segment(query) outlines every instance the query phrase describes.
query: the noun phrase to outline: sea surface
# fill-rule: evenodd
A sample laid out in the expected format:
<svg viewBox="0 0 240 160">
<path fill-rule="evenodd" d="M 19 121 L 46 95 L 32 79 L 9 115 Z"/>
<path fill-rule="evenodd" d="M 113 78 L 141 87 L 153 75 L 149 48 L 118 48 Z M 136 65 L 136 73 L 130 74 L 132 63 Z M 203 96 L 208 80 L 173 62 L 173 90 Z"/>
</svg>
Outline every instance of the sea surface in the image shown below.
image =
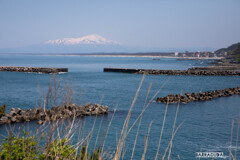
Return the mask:
<svg viewBox="0 0 240 160">
<path fill-rule="evenodd" d="M 0 65 L 5 66 L 57 67 L 66 67 L 70 69 L 68 73 L 60 74 L 56 76 L 59 80 L 61 77 L 62 88 L 66 83 L 74 89 L 74 96 L 73 101 L 76 103 L 85 104 L 89 102 L 94 103 L 98 103 L 109 106 L 112 111 L 107 115 L 83 117 L 82 119 L 85 123 L 86 133 L 91 129 L 96 118 L 96 121 L 90 150 L 94 147 L 95 140 L 99 145 L 101 137 L 97 139 L 98 132 L 98 128 L 101 127 L 100 134 L 106 123 L 110 121 L 113 115 L 113 110 L 116 110 L 106 141 L 106 149 L 108 153 L 113 155 L 116 149 L 117 137 L 119 137 L 124 121 L 131 105 L 143 76 L 137 74 L 117 73 L 103 72 L 103 67 L 133 68 L 156 69 L 178 69 L 183 70 L 195 66 L 207 66 L 212 61 L 208 60 L 190 60 L 180 61 L 173 58 L 161 58 L 161 60 L 154 60 L 150 57 L 102 57 L 80 56 L 60 56 L 26 55 L 16 55 L 4 54 L 0 56 Z M 200 151 L 215 152 L 224 152 L 224 159 L 229 159 L 229 148 L 232 143 L 232 153 L 240 157 L 240 143 L 237 137 L 238 118 L 240 113 L 240 98 L 238 94 L 234 96 L 214 99 L 210 101 L 192 102 L 185 104 L 180 104 L 176 121 L 175 129 L 182 124 L 174 137 L 171 153 L 171 159 L 197 159 L 195 154 Z M 138 118 L 143 108 L 149 88 L 149 85 L 152 84 L 149 96 L 147 98 L 147 103 L 157 92 L 157 97 L 188 92 L 194 92 L 214 90 L 240 86 L 240 77 L 236 76 L 208 76 L 154 75 L 146 75 L 132 112 L 129 127 Z M 51 74 L 24 73 L 8 72 L 0 72 L 0 104 L 7 104 L 7 113 L 11 107 L 30 108 L 38 106 L 47 92 L 52 76 Z M 156 152 L 159 140 L 166 105 L 153 101 L 143 114 L 134 155 L 133 159 L 140 160 L 144 150 L 144 141 L 148 131 L 150 122 L 152 122 L 147 145 L 148 145 L 145 158 L 149 160 L 154 159 Z M 159 153 L 159 157 L 162 157 L 171 139 L 174 120 L 176 116 L 177 104 L 170 104 L 168 107 L 165 125 Z M 124 159 L 130 159 L 138 126 L 138 121 L 127 137 L 124 150 L 125 154 Z M 31 122 L 24 124 L 16 124 L 15 129 L 21 129 L 26 127 L 34 132 L 40 126 L 35 122 Z M 6 124 L 0 127 L 0 141 L 4 139 L 9 128 Z M 234 119 L 234 124 L 232 142 L 230 141 L 232 124 Z M 77 142 L 77 137 L 75 136 L 72 143 Z"/>
</svg>

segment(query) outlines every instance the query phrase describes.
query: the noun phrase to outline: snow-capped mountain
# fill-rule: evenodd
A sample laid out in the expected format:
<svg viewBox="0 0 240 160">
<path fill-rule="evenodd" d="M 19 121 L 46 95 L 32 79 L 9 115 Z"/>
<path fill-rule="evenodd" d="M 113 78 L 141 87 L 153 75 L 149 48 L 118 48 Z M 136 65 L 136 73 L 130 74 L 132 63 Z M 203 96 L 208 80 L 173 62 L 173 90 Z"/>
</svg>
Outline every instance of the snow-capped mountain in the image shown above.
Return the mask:
<svg viewBox="0 0 240 160">
<path fill-rule="evenodd" d="M 122 45 L 115 41 L 107 39 L 103 37 L 96 34 L 91 34 L 93 35 L 89 35 L 77 38 L 65 38 L 52 40 L 48 40 L 42 43 L 34 45 L 14 48 L 6 48 L 0 49 L 0 53 L 101 53 L 105 52 L 109 53 L 114 52 L 119 52 L 126 51 L 126 47 Z"/>
<path fill-rule="evenodd" d="M 119 44 L 118 42 L 111 40 L 105 38 L 96 34 L 91 34 L 93 35 L 89 35 L 78 38 L 66 38 L 51 40 L 46 41 L 42 43 L 33 45 L 14 48 L 0 48 L 0 53 L 35 53 L 39 54 L 44 53 L 51 54 L 62 53 L 66 54 L 71 53 L 123 53 L 150 52 L 168 51 L 172 51 L 174 49 L 166 49 L 147 47 L 130 46 L 126 45 Z"/>
<path fill-rule="evenodd" d="M 113 45 L 120 44 L 114 41 L 110 40 L 109 40 L 103 37 L 96 34 L 92 34 L 94 35 L 88 35 L 83 37 L 77 38 L 66 38 L 53 40 L 49 40 L 45 42 L 46 44 L 57 45 L 69 45 L 67 46 L 74 45 L 86 44 L 97 45 Z"/>
</svg>

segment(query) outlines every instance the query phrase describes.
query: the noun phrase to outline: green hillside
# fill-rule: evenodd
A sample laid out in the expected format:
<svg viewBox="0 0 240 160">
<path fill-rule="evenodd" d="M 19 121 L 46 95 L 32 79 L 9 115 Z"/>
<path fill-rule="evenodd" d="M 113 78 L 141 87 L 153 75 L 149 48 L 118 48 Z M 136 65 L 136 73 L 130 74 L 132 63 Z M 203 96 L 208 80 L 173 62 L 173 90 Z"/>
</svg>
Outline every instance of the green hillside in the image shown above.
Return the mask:
<svg viewBox="0 0 240 160">
<path fill-rule="evenodd" d="M 232 45 L 226 48 L 224 48 L 220 49 L 215 52 L 218 56 L 223 56 L 229 59 L 232 59 L 233 61 L 240 62 L 240 42 L 237 43 Z"/>
</svg>

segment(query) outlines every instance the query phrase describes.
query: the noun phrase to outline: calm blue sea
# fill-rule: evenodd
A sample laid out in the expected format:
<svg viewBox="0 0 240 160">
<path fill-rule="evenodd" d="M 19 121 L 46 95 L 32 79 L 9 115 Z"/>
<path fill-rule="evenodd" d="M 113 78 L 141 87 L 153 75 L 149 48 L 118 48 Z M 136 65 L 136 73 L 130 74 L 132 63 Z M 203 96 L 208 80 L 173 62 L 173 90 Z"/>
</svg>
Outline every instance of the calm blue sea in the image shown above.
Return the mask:
<svg viewBox="0 0 240 160">
<path fill-rule="evenodd" d="M 109 133 L 106 144 L 109 153 L 113 153 L 116 148 L 116 139 L 120 134 L 123 124 L 142 77 L 142 75 L 121 73 L 104 73 L 102 68 L 107 67 L 132 68 L 160 69 L 185 69 L 195 66 L 207 66 L 211 61 L 192 60 L 180 61 L 173 59 L 163 58 L 159 61 L 155 61 L 151 58 L 131 57 L 100 57 L 78 56 L 60 56 L 0 55 L 0 65 L 13 66 L 52 67 L 65 67 L 69 68 L 69 73 L 59 74 L 59 78 L 62 78 L 62 82 L 71 84 L 75 89 L 75 101 L 84 104 L 90 102 L 95 103 L 99 103 L 110 106 L 112 109 L 117 108 Z M 201 151 L 213 151 L 224 152 L 224 157 L 228 160 L 231 134 L 231 128 L 232 122 L 234 119 L 233 141 L 232 152 L 240 151 L 240 142 L 236 147 L 237 127 L 237 123 L 240 112 L 240 97 L 236 95 L 231 97 L 226 97 L 203 102 L 192 102 L 188 104 L 181 104 L 179 108 L 176 127 L 184 121 L 175 136 L 173 142 L 171 158 L 176 160 L 178 156 L 182 159 L 196 159 L 195 153 Z M 222 89 L 230 87 L 236 87 L 240 85 L 240 77 L 234 76 L 178 76 L 156 75 L 147 75 L 145 79 L 131 116 L 130 126 L 141 112 L 143 107 L 146 96 L 150 83 L 152 83 L 151 91 L 148 100 L 150 100 L 158 90 L 163 87 L 157 96 L 164 96 L 168 94 L 177 94 L 183 92 L 195 92 Z M 8 104 L 7 112 L 11 107 L 30 108 L 37 106 L 40 95 L 46 92 L 52 76 L 48 74 L 0 72 L 0 104 Z M 165 104 L 153 102 L 144 113 L 140 128 L 134 159 L 141 159 L 144 147 L 144 138 L 147 133 L 150 122 L 153 122 L 149 135 L 146 159 L 154 159 L 162 126 Z M 168 106 L 167 116 L 160 149 L 160 157 L 162 156 L 170 140 L 172 133 L 172 129 L 177 107 L 174 103 Z M 138 124 L 130 132 L 125 145 L 126 153 L 124 159 L 130 159 Z M 100 116 L 97 118 L 96 125 L 93 136 L 93 143 L 95 143 L 96 136 L 100 125 L 104 126 L 106 121 L 111 121 L 112 113 L 106 116 Z M 94 121 L 95 117 L 92 116 L 83 118 L 86 123 L 86 130 L 90 130 Z M 39 127 L 35 121 L 28 124 L 16 124 L 15 128 L 30 126 L 30 130 L 34 130 Z M 6 133 L 6 126 L 0 126 L 1 141 Z M 76 142 L 78 138 L 72 138 Z M 240 157 L 239 153 L 236 154 Z"/>
</svg>

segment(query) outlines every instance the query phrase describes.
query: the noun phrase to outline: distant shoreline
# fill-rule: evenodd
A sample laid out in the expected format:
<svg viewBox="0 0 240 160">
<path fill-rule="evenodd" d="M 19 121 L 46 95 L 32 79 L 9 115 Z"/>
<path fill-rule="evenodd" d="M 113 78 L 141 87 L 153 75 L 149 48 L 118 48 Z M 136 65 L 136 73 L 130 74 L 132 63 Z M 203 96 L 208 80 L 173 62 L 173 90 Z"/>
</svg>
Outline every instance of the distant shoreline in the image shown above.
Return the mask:
<svg viewBox="0 0 240 160">
<path fill-rule="evenodd" d="M 44 54 L 40 54 L 22 53 L 17 53 L 19 54 L 13 53 L 2 53 L 3 55 L 5 54 L 10 55 L 8 54 L 21 55 L 39 56 L 77 56 L 94 57 L 135 57 L 152 58 L 173 58 L 183 60 L 218 60 L 225 58 L 223 57 L 199 57 L 184 56 L 186 57 L 180 56 L 176 56 L 168 55 L 172 53 L 165 52 L 167 53 L 133 53 L 111 54 L 96 54 L 92 53 L 86 54 L 88 53 L 82 54 L 76 54 L 72 53 L 68 54 L 64 53 L 56 54 L 52 53 Z M 164 55 L 165 54 L 167 55 Z"/>
<path fill-rule="evenodd" d="M 46 54 L 44 55 L 53 56 L 78 56 L 95 57 L 135 57 L 152 58 L 173 58 L 180 59 L 199 60 L 206 60 L 210 59 L 212 60 L 217 59 L 221 59 L 225 57 L 198 57 L 200 58 L 194 57 L 185 57 L 165 56 L 156 55 L 140 54 Z"/>
</svg>

